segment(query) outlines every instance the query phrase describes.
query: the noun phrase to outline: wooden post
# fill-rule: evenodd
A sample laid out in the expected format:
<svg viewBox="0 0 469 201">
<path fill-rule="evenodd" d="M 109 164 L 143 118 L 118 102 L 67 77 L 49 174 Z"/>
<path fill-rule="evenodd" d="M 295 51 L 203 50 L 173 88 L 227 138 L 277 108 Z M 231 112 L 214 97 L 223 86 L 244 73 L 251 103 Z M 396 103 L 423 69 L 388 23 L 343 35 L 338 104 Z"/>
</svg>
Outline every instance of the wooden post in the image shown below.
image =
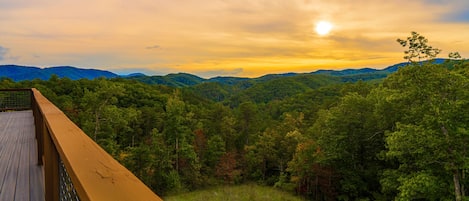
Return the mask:
<svg viewBox="0 0 469 201">
<path fill-rule="evenodd" d="M 43 126 L 44 152 L 44 160 L 45 158 L 44 167 L 45 191 L 45 200 L 50 201 L 59 201 L 59 158 L 57 151 L 55 147 L 48 131 L 47 127 L 44 121 Z"/>
<path fill-rule="evenodd" d="M 38 125 L 37 130 L 39 131 L 37 135 L 37 142 L 38 148 L 37 146 L 38 152 L 38 165 L 43 165 L 44 163 L 43 159 L 44 153 L 44 136 L 45 124 L 41 115 L 38 119 Z"/>
<path fill-rule="evenodd" d="M 29 91 L 30 97 L 30 106 L 29 104 L 30 109 L 33 109 L 34 101 L 34 94 L 32 90 L 31 89 L 27 90 Z"/>
<path fill-rule="evenodd" d="M 34 119 L 35 125 L 35 131 L 37 146 L 37 165 L 39 165 L 39 166 L 43 165 L 44 145 L 44 137 L 43 139 L 44 134 L 43 132 L 45 128 L 43 127 L 45 126 L 42 115 L 39 109 L 37 102 L 33 98 L 32 106 Z"/>
</svg>

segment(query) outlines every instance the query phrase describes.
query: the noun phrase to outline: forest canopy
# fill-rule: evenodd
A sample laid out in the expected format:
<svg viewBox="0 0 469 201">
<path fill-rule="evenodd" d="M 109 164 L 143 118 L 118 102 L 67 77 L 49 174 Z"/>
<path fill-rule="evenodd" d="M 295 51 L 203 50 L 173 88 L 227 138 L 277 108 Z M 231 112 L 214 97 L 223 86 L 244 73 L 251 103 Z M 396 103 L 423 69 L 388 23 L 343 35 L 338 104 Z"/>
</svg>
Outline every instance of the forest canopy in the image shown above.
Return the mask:
<svg viewBox="0 0 469 201">
<path fill-rule="evenodd" d="M 121 78 L 88 80 L 84 79 L 74 81 L 54 76 L 46 81 L 38 80 L 17 82 L 7 79 L 0 79 L 0 88 L 37 88 L 93 139 L 158 194 L 163 196 L 210 186 L 254 182 L 276 187 L 302 195 L 314 200 L 464 200 L 468 192 L 465 187 L 469 181 L 465 176 L 469 165 L 469 155 L 466 150 L 469 143 L 469 96 L 469 63 L 462 59 L 459 53 L 450 53 L 451 59 L 439 65 L 431 61 L 441 51 L 428 45 L 428 39 L 413 31 L 410 37 L 397 40 L 406 49 L 404 58 L 410 62 L 396 72 L 377 82 L 343 82 L 331 76 L 302 75 L 256 83 L 243 82 L 237 85 L 228 85 L 217 83 L 205 83 L 183 88 L 146 84 L 138 81 Z"/>
</svg>

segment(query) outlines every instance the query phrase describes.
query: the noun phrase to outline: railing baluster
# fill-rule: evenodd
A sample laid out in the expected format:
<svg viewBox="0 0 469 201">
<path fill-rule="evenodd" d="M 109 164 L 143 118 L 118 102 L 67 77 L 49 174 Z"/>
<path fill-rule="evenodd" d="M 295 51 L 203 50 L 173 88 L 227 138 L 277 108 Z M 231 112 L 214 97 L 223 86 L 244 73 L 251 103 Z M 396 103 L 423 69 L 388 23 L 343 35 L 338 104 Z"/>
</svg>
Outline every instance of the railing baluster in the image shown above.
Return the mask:
<svg viewBox="0 0 469 201">
<path fill-rule="evenodd" d="M 27 110 L 31 109 L 32 101 L 32 91 L 29 89 L 0 89 L 0 111 L 19 110 Z"/>
<path fill-rule="evenodd" d="M 33 113 L 35 124 L 35 130 L 37 146 L 37 164 L 39 165 L 43 165 L 44 146 L 44 142 L 43 138 L 44 134 L 43 132 L 46 128 L 44 123 L 43 118 L 38 107 L 37 102 L 33 98 L 32 105 Z"/>
<path fill-rule="evenodd" d="M 80 201 L 79 197 L 69 175 L 68 174 L 64 164 L 62 160 L 61 159 L 59 163 L 60 189 L 60 201 Z"/>
</svg>

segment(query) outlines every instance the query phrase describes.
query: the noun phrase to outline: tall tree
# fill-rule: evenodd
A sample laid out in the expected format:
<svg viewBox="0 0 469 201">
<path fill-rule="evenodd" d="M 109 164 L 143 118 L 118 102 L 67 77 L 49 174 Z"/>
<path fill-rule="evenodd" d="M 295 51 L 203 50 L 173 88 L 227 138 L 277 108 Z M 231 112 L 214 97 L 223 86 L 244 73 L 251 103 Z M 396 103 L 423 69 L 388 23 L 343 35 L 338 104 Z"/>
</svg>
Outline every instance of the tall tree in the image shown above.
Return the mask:
<svg viewBox="0 0 469 201">
<path fill-rule="evenodd" d="M 432 46 L 428 45 L 428 39 L 418 33 L 414 31 L 412 31 L 410 36 L 405 39 L 397 39 L 397 41 L 401 46 L 406 47 L 409 49 L 404 51 L 405 56 L 403 58 L 407 60 L 411 63 L 417 62 L 421 62 L 423 60 L 427 60 L 435 58 L 441 51 L 440 49 L 434 48 Z"/>
<path fill-rule="evenodd" d="M 455 67 L 444 65 L 438 65 L 429 63 L 423 64 L 413 65 L 402 68 L 396 73 L 388 77 L 383 84 L 383 89 L 390 92 L 388 100 L 391 105 L 397 109 L 399 116 L 396 120 L 396 127 L 386 134 L 386 149 L 385 156 L 388 160 L 398 162 L 395 168 L 386 170 L 381 181 L 384 192 L 397 192 L 397 199 L 403 200 L 416 199 L 423 199 L 440 200 L 449 198 L 446 186 L 452 186 L 455 200 L 459 201 L 464 199 L 465 193 L 463 182 L 463 176 L 467 166 L 468 157 L 466 149 L 469 138 L 468 126 L 469 120 L 469 115 L 462 111 L 469 107 L 469 94 L 465 89 L 469 84 L 469 78 L 459 71 L 449 71 Z M 428 40 L 414 31 L 406 40 L 398 39 L 397 41 L 403 46 L 409 45 L 409 50 L 405 51 L 405 58 L 412 62 L 414 58 L 421 59 L 434 58 L 441 50 L 432 47 L 427 44 Z M 450 57 L 459 57 L 459 54 L 452 53 Z"/>
<path fill-rule="evenodd" d="M 115 104 L 117 101 L 117 96 L 124 93 L 124 89 L 121 84 L 111 82 L 104 79 L 100 79 L 95 82 L 99 86 L 94 90 L 85 90 L 84 95 L 82 98 L 82 108 L 85 108 L 86 113 L 84 114 L 84 118 L 82 122 L 88 122 L 84 129 L 88 134 L 92 136 L 95 141 L 98 139 L 98 135 L 101 131 L 101 122 L 105 119 L 103 119 L 102 115 L 105 110 L 107 106 Z M 86 114 L 92 114 L 92 119 L 86 120 L 90 117 Z"/>
<path fill-rule="evenodd" d="M 257 105 L 252 102 L 245 102 L 241 104 L 240 103 L 239 109 L 238 118 L 240 137 L 238 140 L 237 144 L 238 150 L 243 150 L 244 146 L 247 145 L 251 144 L 253 141 L 253 135 L 259 131 L 259 115 Z"/>
<path fill-rule="evenodd" d="M 401 117 L 394 132 L 390 132 L 386 135 L 387 157 L 401 163 L 396 170 L 388 171 L 389 175 L 394 175 L 399 198 L 406 199 L 410 197 L 418 197 L 430 199 L 445 199 L 447 194 L 445 188 L 440 186 L 442 182 L 453 187 L 455 200 L 462 200 L 465 190 L 462 185 L 462 176 L 467 166 L 468 156 L 466 149 L 469 142 L 469 116 L 465 111 L 469 106 L 469 94 L 466 89 L 469 84 L 469 78 L 454 71 L 450 71 L 441 65 L 425 64 L 424 68 L 417 66 L 411 66 L 401 69 L 387 79 L 382 86 L 393 91 L 390 96 L 394 105 L 406 108 L 400 111 Z M 386 184 L 393 183 L 389 180 L 384 180 Z M 435 187 L 428 190 L 428 186 Z"/>
<path fill-rule="evenodd" d="M 188 126 L 192 120 L 192 113 L 187 110 L 185 102 L 181 98 L 180 90 L 175 90 L 173 94 L 168 99 L 165 107 L 166 113 L 166 120 L 163 132 L 167 144 L 173 147 L 173 155 L 174 167 L 177 173 L 184 176 L 186 182 L 191 183 L 197 181 L 198 177 L 199 177 L 200 165 L 198 157 L 193 145 L 194 139 L 193 133 L 190 127 Z"/>
<path fill-rule="evenodd" d="M 374 199 L 373 194 L 380 191 L 379 187 L 378 173 L 382 167 L 381 162 L 377 157 L 376 154 L 384 150 L 383 136 L 384 132 L 376 120 L 374 108 L 369 106 L 374 104 L 374 98 L 362 96 L 356 93 L 350 93 L 341 99 L 338 105 L 326 111 L 322 111 L 318 119 L 310 131 L 317 144 L 310 144 L 321 148 L 321 156 L 314 162 L 324 166 L 333 167 L 335 172 L 337 172 L 336 178 L 340 179 L 336 183 L 340 184 L 337 188 L 339 191 L 339 196 L 345 199 L 356 199 L 363 198 Z"/>
</svg>

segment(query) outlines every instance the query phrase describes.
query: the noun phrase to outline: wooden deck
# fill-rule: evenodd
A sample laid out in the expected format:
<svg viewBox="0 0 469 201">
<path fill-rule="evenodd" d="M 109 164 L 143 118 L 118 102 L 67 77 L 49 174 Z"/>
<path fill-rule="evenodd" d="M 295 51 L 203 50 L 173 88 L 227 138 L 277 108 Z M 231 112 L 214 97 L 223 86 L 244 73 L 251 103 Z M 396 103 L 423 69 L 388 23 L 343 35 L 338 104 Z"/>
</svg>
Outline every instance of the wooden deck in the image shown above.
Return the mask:
<svg viewBox="0 0 469 201">
<path fill-rule="evenodd" d="M 34 120 L 32 111 L 17 111 L 13 112 L 0 112 L 0 201 L 29 201 L 44 200 L 44 179 L 42 166 L 37 166 L 37 146 L 35 137 Z"/>
</svg>

